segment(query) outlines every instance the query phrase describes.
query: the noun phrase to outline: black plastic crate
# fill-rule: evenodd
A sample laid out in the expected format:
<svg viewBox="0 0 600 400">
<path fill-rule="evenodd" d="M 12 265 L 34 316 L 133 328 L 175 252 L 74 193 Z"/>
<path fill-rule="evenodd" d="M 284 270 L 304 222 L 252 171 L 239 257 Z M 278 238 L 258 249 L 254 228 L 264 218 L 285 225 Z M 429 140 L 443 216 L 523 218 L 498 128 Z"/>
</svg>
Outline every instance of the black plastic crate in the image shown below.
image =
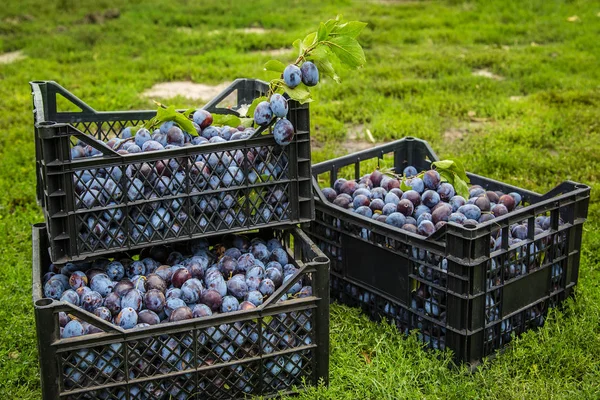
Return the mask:
<svg viewBox="0 0 600 400">
<path fill-rule="evenodd" d="M 31 81 L 34 109 L 38 202 L 43 207 L 50 240 L 51 258 L 57 263 L 83 259 L 92 255 L 107 254 L 115 251 L 137 249 L 156 243 L 166 243 L 222 233 L 308 222 L 315 216 L 311 181 L 309 107 L 290 100 L 288 118 L 295 127 L 295 137 L 290 145 L 283 147 L 277 145 L 272 135 L 261 135 L 262 128 L 248 139 L 142 153 L 121 155 L 99 141 L 105 141 L 117 135 L 123 128 L 140 124 L 152 118 L 157 111 L 98 112 L 53 81 Z M 235 114 L 235 110 L 267 92 L 269 85 L 259 80 L 238 79 L 203 108 L 215 114 Z M 80 141 L 102 153 L 95 157 L 71 159 L 71 148 Z M 56 108 L 60 97 L 82 110 L 77 112 L 61 112 Z M 231 108 L 219 107 L 223 100 L 237 95 L 237 105 Z M 233 180 L 228 169 L 233 159 L 240 168 Z M 85 187 L 110 195 L 93 198 Z M 200 159 L 215 168 L 197 168 L 194 163 Z M 113 199 L 106 205 L 107 197 Z"/>
<path fill-rule="evenodd" d="M 260 306 L 254 309 L 128 330 L 124 330 L 70 303 L 44 298 L 42 279 L 51 262 L 46 251 L 49 239 L 44 223 L 33 226 L 33 295 L 43 399 L 140 398 L 166 399 L 245 398 L 251 395 L 272 396 L 322 382 L 328 383 L 329 327 L 329 260 L 299 228 L 265 229 L 246 235 L 265 239 L 276 238 L 282 242 L 299 269 L 296 275 L 283 285 Z M 64 339 L 60 339 L 59 312 L 65 312 L 105 332 Z M 277 302 L 279 298 L 301 277 L 312 284 L 312 296 Z M 233 349 L 217 350 L 213 337 L 231 334 L 232 328 L 236 337 Z M 269 351 L 263 341 L 267 333 L 278 339 Z M 119 259 L 138 253 L 114 253 L 110 258 Z M 187 243 L 179 243 L 173 248 L 184 253 Z M 250 342 L 251 333 L 256 333 L 259 339 Z M 237 335 L 243 335 L 240 344 Z M 213 245 L 219 241 L 211 239 Z"/>
<path fill-rule="evenodd" d="M 475 226 L 465 226 L 449 223 L 428 238 L 371 219 L 333 205 L 324 198 L 319 186 L 332 186 L 337 178 L 357 179 L 379 166 L 392 167 L 401 172 L 407 165 L 415 166 L 419 171 L 430 169 L 430 162 L 439 160 L 427 142 L 410 137 L 312 166 L 316 194 L 316 217 L 306 231 L 331 260 L 331 298 L 347 305 L 360 307 L 375 320 L 386 318 L 394 321 L 400 331 L 407 334 L 414 329 L 419 329 L 418 337 L 431 348 L 452 350 L 457 361 L 476 365 L 483 357 L 492 355 L 510 341 L 512 336 L 543 324 L 548 308 L 556 305 L 572 294 L 578 278 L 582 231 L 588 208 L 590 187 L 572 182 L 565 182 L 543 195 L 468 173 L 471 183 L 480 185 L 488 190 L 520 193 L 526 206 L 503 216 Z M 524 221 L 530 226 L 528 239 L 508 247 L 508 231 L 511 224 Z M 541 215 L 550 216 L 550 230 L 534 236 L 534 219 Z M 490 241 L 501 235 L 503 244 L 499 250 L 491 251 Z"/>
</svg>

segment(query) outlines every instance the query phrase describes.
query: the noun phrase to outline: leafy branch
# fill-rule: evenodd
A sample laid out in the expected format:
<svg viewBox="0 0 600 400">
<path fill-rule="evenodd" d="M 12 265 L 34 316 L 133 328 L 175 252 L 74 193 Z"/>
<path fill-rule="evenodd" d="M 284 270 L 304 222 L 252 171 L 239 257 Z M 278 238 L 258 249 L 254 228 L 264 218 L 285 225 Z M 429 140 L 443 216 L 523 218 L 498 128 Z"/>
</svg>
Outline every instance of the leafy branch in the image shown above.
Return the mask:
<svg viewBox="0 0 600 400">
<path fill-rule="evenodd" d="M 315 64 L 321 76 L 330 78 L 339 83 L 340 78 L 336 71 L 343 67 L 354 69 L 362 67 L 366 62 L 364 52 L 356 37 L 360 34 L 367 24 L 359 21 L 342 22 L 342 17 L 338 15 L 337 17 L 320 24 L 318 30 L 310 33 L 303 39 L 298 39 L 292 43 L 298 52 L 298 56 L 292 65 L 299 66 L 305 62 L 309 61 Z M 279 60 L 269 60 L 264 67 L 266 71 L 277 73 L 278 77 L 271 80 L 269 86 L 268 98 L 275 93 L 286 93 L 292 99 L 302 103 L 310 102 L 312 99 L 309 87 L 301 83 L 292 89 L 281 78 L 286 65 Z"/>
</svg>

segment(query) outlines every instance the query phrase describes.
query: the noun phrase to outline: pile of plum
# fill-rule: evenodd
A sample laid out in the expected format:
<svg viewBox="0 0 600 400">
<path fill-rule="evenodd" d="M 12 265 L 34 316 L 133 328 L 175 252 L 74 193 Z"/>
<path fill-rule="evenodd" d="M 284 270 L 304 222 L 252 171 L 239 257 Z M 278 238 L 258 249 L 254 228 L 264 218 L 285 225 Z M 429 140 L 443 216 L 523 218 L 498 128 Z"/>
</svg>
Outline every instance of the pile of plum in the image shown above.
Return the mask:
<svg viewBox="0 0 600 400">
<path fill-rule="evenodd" d="M 70 303 L 125 329 L 210 316 L 217 314 L 252 309 L 259 306 L 283 284 L 293 278 L 298 270 L 279 241 L 273 238 L 267 242 L 260 239 L 249 240 L 242 235 L 233 237 L 232 246 L 226 249 L 219 247 L 209 250 L 208 243 L 202 240 L 195 242 L 192 256 L 184 257 L 180 252 L 171 252 L 162 263 L 150 257 L 139 260 L 125 259 L 119 260 L 97 259 L 92 262 L 68 263 L 59 268 L 53 264 L 43 278 L 45 297 Z M 99 332 L 98 328 L 60 312 L 61 337 L 66 338 Z M 312 296 L 312 289 L 307 277 L 303 277 L 307 286 L 303 286 L 303 279 L 298 280 L 278 301 L 284 301 L 291 298 Z M 161 253 L 162 246 L 155 251 Z"/>
<path fill-rule="evenodd" d="M 362 177 L 358 182 L 341 178 L 335 181 L 333 188 L 325 188 L 321 190 L 327 200 L 340 207 L 353 210 L 357 214 L 383 222 L 404 230 L 424 236 L 430 236 L 449 221 L 464 225 L 474 225 L 494 219 L 521 207 L 521 196 L 515 192 L 507 194 L 486 190 L 479 185 L 470 186 L 468 200 L 456 194 L 454 187 L 450 184 L 442 181 L 439 173 L 434 170 L 426 171 L 422 178 L 416 176 L 418 171 L 410 165 L 404 169 L 403 174 L 406 179 L 405 183 L 411 190 L 401 191 L 399 179 L 388 176 L 377 170 Z M 523 240 L 527 234 L 519 227 L 515 235 Z"/>
<path fill-rule="evenodd" d="M 261 201 L 251 206 L 251 213 L 245 212 L 239 201 L 244 192 L 235 191 L 236 187 L 263 182 L 276 182 L 288 176 L 288 157 L 282 146 L 260 146 L 152 161 L 88 170 L 82 170 L 74 172 L 75 205 L 77 209 L 107 208 L 99 213 L 90 213 L 81 225 L 80 240 L 96 249 L 98 241 L 103 241 L 105 247 L 121 247 L 130 235 L 135 242 L 147 242 L 156 232 L 178 234 L 188 219 L 193 217 L 195 225 L 205 230 L 212 226 L 212 231 L 288 219 L 289 201 L 282 185 L 277 184 L 257 188 Z M 229 127 L 217 128 L 209 125 L 212 118 L 208 112 L 199 109 L 193 116 L 204 127 L 199 136 L 192 138 L 178 127 L 169 122 L 164 123 L 151 137 L 147 130 L 141 128 L 132 140 L 129 128 L 124 129 L 118 138 L 109 139 L 107 146 L 114 148 L 120 145 L 119 153 L 157 150 L 183 147 L 247 138 L 254 132 L 252 128 L 241 131 Z M 95 155 L 93 147 L 73 146 L 72 152 Z M 132 203 L 140 200 L 149 200 L 145 206 L 124 208 L 124 202 Z M 216 191 L 226 189 L 206 196 L 204 191 Z M 200 120 L 199 113 L 205 118 Z"/>
<path fill-rule="evenodd" d="M 289 280 L 296 281 L 288 290 L 279 294 L 278 303 L 291 299 L 312 296 L 311 276 L 296 276 L 299 270 L 278 239 L 250 239 L 241 235 L 223 237 L 223 245 L 210 246 L 205 240 L 195 240 L 190 247 L 192 255 L 187 257 L 165 246 L 155 246 L 149 250 L 150 256 L 139 260 L 126 259 L 112 260 L 101 258 L 91 262 L 67 263 L 60 267 L 53 264 L 43 278 L 45 297 L 68 302 L 122 328 L 135 330 L 144 327 L 253 309 L 259 306 Z M 281 390 L 299 382 L 309 349 L 277 354 L 283 351 L 312 344 L 313 329 L 311 310 L 279 313 L 264 322 L 249 320 L 225 323 L 215 319 L 215 325 L 193 332 L 150 336 L 127 343 L 136 350 L 129 349 L 129 379 L 142 378 L 157 374 L 191 370 L 164 382 L 143 382 L 130 387 L 130 395 L 138 395 L 142 390 L 158 398 L 186 398 L 187 394 L 202 391 L 251 393 L 260 384 L 256 381 L 259 377 L 274 390 Z M 103 382 L 126 381 L 122 342 L 109 345 L 104 344 L 67 353 L 63 377 L 68 388 L 93 386 Z M 264 371 L 260 375 L 246 364 L 213 369 L 202 376 L 196 388 L 192 374 L 197 366 L 208 366 L 259 355 L 274 355 L 264 362 Z M 60 338 L 69 338 L 103 331 L 71 314 L 59 312 Z M 126 390 L 115 387 L 116 398 L 126 398 Z M 109 396 L 110 389 L 102 389 L 93 396 Z"/>
</svg>

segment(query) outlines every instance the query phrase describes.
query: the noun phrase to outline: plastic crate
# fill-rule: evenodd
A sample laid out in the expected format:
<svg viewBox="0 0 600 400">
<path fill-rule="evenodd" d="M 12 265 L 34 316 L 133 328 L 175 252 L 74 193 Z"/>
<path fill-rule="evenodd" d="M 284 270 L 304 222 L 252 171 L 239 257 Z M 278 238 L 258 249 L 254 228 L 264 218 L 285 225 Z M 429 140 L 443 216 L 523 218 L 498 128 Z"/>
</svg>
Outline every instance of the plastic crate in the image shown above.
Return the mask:
<svg viewBox="0 0 600 400">
<path fill-rule="evenodd" d="M 53 81 L 31 81 L 34 108 L 38 203 L 43 207 L 48 230 L 51 259 L 57 263 L 84 259 L 88 256 L 141 248 L 154 243 L 165 243 L 222 233 L 308 222 L 315 216 L 311 180 L 309 117 L 308 106 L 290 100 L 288 117 L 296 131 L 293 143 L 284 147 L 277 146 L 272 135 L 261 135 L 259 131 L 249 139 L 151 152 L 121 155 L 97 140 L 105 141 L 119 133 L 123 127 L 141 124 L 153 117 L 157 111 L 98 112 Z M 259 80 L 238 79 L 203 108 L 215 114 L 233 114 L 235 110 L 267 92 L 269 85 Z M 71 159 L 71 147 L 80 140 L 103 154 L 95 157 Z M 88 191 L 83 190 L 86 185 L 112 197 L 111 204 L 102 204 L 95 198 L 87 204 L 83 201 Z M 232 159 L 236 161 L 243 176 L 224 188 L 223 178 Z M 60 112 L 56 107 L 60 97 L 82 110 L 78 112 Z M 215 164 L 215 168 L 199 171 L 193 164 L 199 159 Z M 234 108 L 222 108 L 218 104 L 237 94 Z M 107 176 L 116 182 L 118 187 L 105 186 Z"/>
<path fill-rule="evenodd" d="M 250 311 L 241 311 L 129 330 L 124 330 L 66 302 L 57 301 L 43 297 L 42 278 L 51 262 L 46 251 L 49 239 L 44 223 L 33 226 L 33 294 L 43 399 L 87 399 L 96 398 L 119 399 L 140 398 L 165 399 L 244 398 L 250 395 L 272 396 L 293 391 L 293 387 L 328 382 L 329 326 L 329 261 L 298 227 L 284 230 L 266 229 L 252 234 L 267 239 L 275 237 L 282 240 L 299 269 L 294 278 L 284 284 L 262 305 Z M 60 340 L 58 312 L 65 312 L 91 324 L 105 332 Z M 313 296 L 293 299 L 282 302 L 276 302 L 301 276 L 311 281 Z M 236 335 L 234 350 L 228 349 L 217 355 L 219 343 L 211 340 L 220 334 L 227 335 L 232 328 L 237 336 L 246 330 L 243 343 L 238 343 Z M 272 352 L 263 351 L 263 333 L 274 334 L 278 342 Z M 248 339 L 251 333 L 257 333 L 259 339 L 255 343 Z M 169 341 L 175 341 L 180 351 L 167 346 Z M 118 260 L 124 253 L 112 254 Z M 114 368 L 106 369 L 106 363 L 111 363 Z M 272 362 L 279 364 L 282 368 L 274 368 Z M 185 245 L 174 249 L 184 251 Z"/>
<path fill-rule="evenodd" d="M 418 337 L 432 348 L 453 350 L 456 361 L 475 365 L 485 356 L 492 355 L 510 341 L 512 336 L 543 324 L 548 308 L 556 305 L 572 294 L 577 282 L 583 224 L 587 215 L 590 187 L 572 182 L 565 182 L 543 195 L 473 174 L 468 174 L 472 184 L 478 184 L 487 189 L 520 193 L 526 206 L 499 218 L 474 226 L 466 226 L 450 223 L 428 238 L 362 216 L 329 203 L 321 193 L 318 185 L 331 186 L 338 177 L 357 179 L 382 164 L 387 167 L 395 166 L 400 173 L 409 164 L 420 170 L 430 169 L 430 162 L 439 159 L 425 141 L 409 137 L 398 141 L 312 166 L 317 194 L 316 217 L 307 230 L 317 245 L 331 258 L 331 298 L 347 305 L 360 307 L 375 320 L 386 318 L 394 321 L 400 331 L 407 334 L 414 329 L 419 329 Z M 508 248 L 509 225 L 527 220 L 530 235 L 527 239 Z M 550 215 L 550 230 L 534 237 L 534 220 L 539 215 Z M 490 241 L 499 235 L 503 237 L 501 250 L 491 251 Z"/>
</svg>

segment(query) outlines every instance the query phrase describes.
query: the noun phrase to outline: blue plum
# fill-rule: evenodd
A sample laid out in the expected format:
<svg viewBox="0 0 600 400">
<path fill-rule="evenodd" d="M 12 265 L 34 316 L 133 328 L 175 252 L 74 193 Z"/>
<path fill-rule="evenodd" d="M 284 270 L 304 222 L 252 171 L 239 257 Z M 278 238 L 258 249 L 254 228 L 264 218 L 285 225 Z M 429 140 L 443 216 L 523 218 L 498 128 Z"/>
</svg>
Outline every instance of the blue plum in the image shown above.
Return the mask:
<svg viewBox="0 0 600 400">
<path fill-rule="evenodd" d="M 115 318 L 115 324 L 125 329 L 130 329 L 134 328 L 138 321 L 138 316 L 137 311 L 130 307 L 122 309 L 120 313 Z"/>
<path fill-rule="evenodd" d="M 280 94 L 276 93 L 271 96 L 269 101 L 272 112 L 274 116 L 282 118 L 286 117 L 288 112 L 288 105 L 287 100 Z"/>
<path fill-rule="evenodd" d="M 424 220 L 419 224 L 418 229 L 418 233 L 424 236 L 429 236 L 435 232 L 435 226 L 432 222 L 428 220 Z"/>
<path fill-rule="evenodd" d="M 448 202 L 455 196 L 455 192 L 454 188 L 451 184 L 447 182 L 444 182 L 439 185 L 437 189 L 437 193 L 439 194 L 441 201 Z"/>
<path fill-rule="evenodd" d="M 395 212 L 386 217 L 386 223 L 398 228 L 400 228 L 405 224 L 406 220 L 405 216 L 399 212 Z"/>
<path fill-rule="evenodd" d="M 261 126 L 265 126 L 269 124 L 273 118 L 273 112 L 270 105 L 269 101 L 264 101 L 259 103 L 256 107 L 254 111 L 254 122 Z"/>
<path fill-rule="evenodd" d="M 283 78 L 286 85 L 292 89 L 298 86 L 301 82 L 301 75 L 302 77 L 301 69 L 297 66 L 293 64 L 289 64 L 291 65 L 286 66 L 283 72 Z"/>
<path fill-rule="evenodd" d="M 281 146 L 285 146 L 289 145 L 292 141 L 294 136 L 294 128 L 292 124 L 289 120 L 283 118 L 283 119 L 278 120 L 275 124 L 273 128 L 273 136 L 277 144 Z"/>
<path fill-rule="evenodd" d="M 211 113 L 205 110 L 200 109 L 196 111 L 195 111 L 192 117 L 193 121 L 198 125 L 199 125 L 200 129 L 204 129 L 211 125 L 213 122 L 213 117 Z"/>
<path fill-rule="evenodd" d="M 80 322 L 76 320 L 71 320 L 73 321 L 68 322 L 64 328 L 62 332 L 62 338 L 69 338 L 74 337 L 81 336 L 84 334 L 84 330 L 83 326 Z"/>
<path fill-rule="evenodd" d="M 230 312 L 238 311 L 240 306 L 238 301 L 235 297 L 231 296 L 224 296 L 222 301 L 221 308 L 221 312 L 225 313 Z"/>
<path fill-rule="evenodd" d="M 415 167 L 411 166 L 407 166 L 403 171 L 403 175 L 408 178 L 415 176 L 416 176 L 418 172 L 417 171 Z"/>
<path fill-rule="evenodd" d="M 452 197 L 451 196 L 449 203 L 452 207 L 453 212 L 457 212 L 458 208 L 466 204 L 466 200 L 461 196 L 456 195 Z"/>
<path fill-rule="evenodd" d="M 421 200 L 424 205 L 430 208 L 432 208 L 437 205 L 440 201 L 440 197 L 438 193 L 436 191 L 429 189 L 424 192 L 421 197 Z"/>
<path fill-rule="evenodd" d="M 466 204 L 458 208 L 457 212 L 458 212 L 464 215 L 468 219 L 474 220 L 476 221 L 480 218 L 481 214 L 481 210 L 475 205 L 470 204 Z"/>
<path fill-rule="evenodd" d="M 441 182 L 441 178 L 439 173 L 437 171 L 433 170 L 428 170 L 423 176 L 423 181 L 425 185 L 426 188 L 432 190 L 437 190 Z"/>
<path fill-rule="evenodd" d="M 305 85 L 310 87 L 316 85 L 319 81 L 319 72 L 315 64 L 309 61 L 305 61 L 300 68 L 301 72 L 301 77 L 302 81 Z"/>
</svg>

